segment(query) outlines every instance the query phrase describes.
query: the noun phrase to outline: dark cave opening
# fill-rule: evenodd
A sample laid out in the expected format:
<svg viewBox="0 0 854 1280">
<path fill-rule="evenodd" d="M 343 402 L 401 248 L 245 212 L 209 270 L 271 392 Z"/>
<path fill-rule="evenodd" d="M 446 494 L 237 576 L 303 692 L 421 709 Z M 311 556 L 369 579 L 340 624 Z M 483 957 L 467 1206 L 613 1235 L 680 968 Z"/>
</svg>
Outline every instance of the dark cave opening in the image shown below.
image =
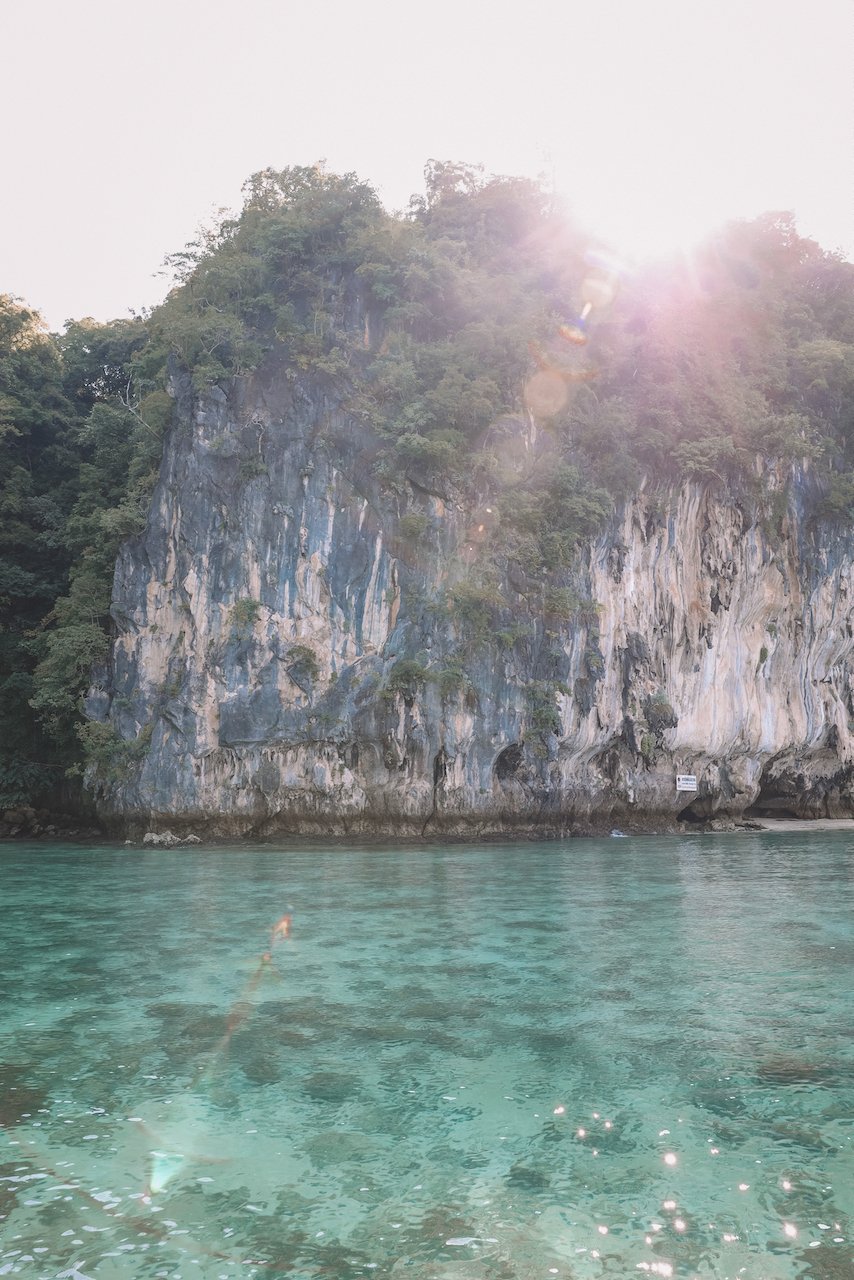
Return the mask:
<svg viewBox="0 0 854 1280">
<path fill-rule="evenodd" d="M 763 792 L 761 789 L 759 794 L 752 804 L 744 810 L 743 816 L 748 819 L 753 818 L 764 818 L 795 819 L 803 818 L 803 814 L 793 808 L 789 797 L 776 795 L 772 792 Z"/>
<path fill-rule="evenodd" d="M 709 816 L 707 812 L 699 812 L 694 808 L 698 801 L 694 801 L 677 814 L 677 820 L 681 822 L 694 823 L 698 824 L 706 822 Z"/>
<path fill-rule="evenodd" d="M 504 781 L 513 777 L 518 770 L 523 758 L 523 746 L 518 743 L 513 743 L 501 751 L 496 758 L 493 767 L 494 774 L 498 781 Z"/>
<path fill-rule="evenodd" d="M 803 817 L 803 812 L 798 811 L 797 803 L 791 792 L 791 785 L 785 789 L 779 777 L 772 777 L 765 769 L 760 778 L 758 794 L 749 807 L 745 809 L 743 816 L 748 819 L 759 818 L 797 819 Z"/>
</svg>

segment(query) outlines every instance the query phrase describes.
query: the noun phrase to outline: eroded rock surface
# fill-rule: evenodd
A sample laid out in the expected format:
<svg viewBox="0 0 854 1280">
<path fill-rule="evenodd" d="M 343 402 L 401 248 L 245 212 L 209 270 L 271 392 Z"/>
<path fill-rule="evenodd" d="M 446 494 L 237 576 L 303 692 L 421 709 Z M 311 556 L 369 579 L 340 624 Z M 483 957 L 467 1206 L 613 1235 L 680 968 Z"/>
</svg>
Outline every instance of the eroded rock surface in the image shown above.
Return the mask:
<svg viewBox="0 0 854 1280">
<path fill-rule="evenodd" d="M 114 726 L 118 761 L 110 776 L 89 779 L 104 817 L 115 824 L 225 834 L 375 835 L 557 833 L 594 829 L 659 827 L 677 819 L 737 818 L 752 806 L 809 817 L 852 813 L 852 542 L 813 526 L 799 503 L 810 482 L 801 475 L 781 527 L 771 533 L 744 509 L 695 484 L 655 503 L 642 492 L 582 554 L 576 582 L 592 603 L 568 621 L 530 608 L 526 571 L 512 564 L 500 588 L 502 624 L 475 635 L 445 597 L 479 547 L 462 554 L 471 515 L 413 473 L 406 498 L 383 493 L 373 474 L 372 442 L 355 413 L 307 379 L 273 366 L 223 392 L 195 397 L 186 379 L 175 377 L 177 411 L 145 535 L 125 547 L 116 569 L 113 612 L 118 632 L 108 670 L 89 696 L 89 715 Z M 403 511 L 423 516 L 424 534 L 408 540 L 399 532 Z M 697 795 L 676 792 L 676 773 L 697 774 Z"/>
</svg>

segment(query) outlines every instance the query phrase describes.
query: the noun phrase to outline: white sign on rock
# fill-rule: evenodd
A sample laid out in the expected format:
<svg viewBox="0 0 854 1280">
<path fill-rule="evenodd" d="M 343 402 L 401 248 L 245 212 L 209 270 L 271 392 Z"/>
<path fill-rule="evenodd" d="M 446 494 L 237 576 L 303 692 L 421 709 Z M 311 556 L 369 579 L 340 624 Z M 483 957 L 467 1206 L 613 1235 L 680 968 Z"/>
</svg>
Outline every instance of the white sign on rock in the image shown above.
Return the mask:
<svg viewBox="0 0 854 1280">
<path fill-rule="evenodd" d="M 696 775 L 684 774 L 676 774 L 676 786 L 677 792 L 694 792 L 698 790 Z"/>
</svg>

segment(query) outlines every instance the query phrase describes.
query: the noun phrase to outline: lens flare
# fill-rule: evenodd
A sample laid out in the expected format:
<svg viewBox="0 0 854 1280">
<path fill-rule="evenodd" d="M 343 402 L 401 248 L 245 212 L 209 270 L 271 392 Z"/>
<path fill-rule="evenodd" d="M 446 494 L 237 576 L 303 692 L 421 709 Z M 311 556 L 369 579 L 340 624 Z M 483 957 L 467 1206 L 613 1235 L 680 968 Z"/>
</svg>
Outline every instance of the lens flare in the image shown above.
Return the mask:
<svg viewBox="0 0 854 1280">
<path fill-rule="evenodd" d="M 568 399 L 568 389 L 565 381 L 557 371 L 541 369 L 530 377 L 525 387 L 524 396 L 526 406 L 535 416 L 544 418 L 553 417 L 565 407 Z"/>
<path fill-rule="evenodd" d="M 156 1151 L 151 1151 L 151 1166 L 148 1186 L 151 1194 L 157 1194 L 163 1190 L 172 1179 L 177 1175 L 187 1162 L 187 1157 L 181 1153 L 168 1153 Z"/>
</svg>

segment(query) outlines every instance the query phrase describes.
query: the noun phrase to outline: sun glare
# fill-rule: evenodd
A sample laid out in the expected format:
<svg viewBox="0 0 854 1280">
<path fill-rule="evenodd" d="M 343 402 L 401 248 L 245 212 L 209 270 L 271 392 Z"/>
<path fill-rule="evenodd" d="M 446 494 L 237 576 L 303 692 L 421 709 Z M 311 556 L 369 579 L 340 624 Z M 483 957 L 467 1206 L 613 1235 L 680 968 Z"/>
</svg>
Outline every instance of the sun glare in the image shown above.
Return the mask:
<svg viewBox="0 0 854 1280">
<path fill-rule="evenodd" d="M 580 97 L 584 104 L 580 119 L 552 121 L 538 138 L 558 195 L 565 198 L 589 235 L 607 242 L 619 257 L 638 263 L 691 250 L 714 229 L 733 219 L 754 217 L 769 208 L 785 208 L 792 157 L 785 131 L 769 113 L 772 98 L 751 54 L 750 42 L 734 49 L 727 24 L 711 17 L 705 6 L 667 7 L 667 22 L 651 22 L 646 6 L 621 8 L 620 42 L 604 77 L 601 63 L 580 57 L 578 68 Z M 734 92 L 721 92 L 720 68 L 727 66 Z"/>
<path fill-rule="evenodd" d="M 679 197 L 662 193 L 661 197 L 649 203 L 635 199 L 614 207 L 591 208 L 584 213 L 583 221 L 590 232 L 611 246 L 617 254 L 631 264 L 641 264 L 652 260 L 690 253 L 714 229 L 728 218 L 722 213 L 718 218 L 707 208 L 701 208 Z"/>
<path fill-rule="evenodd" d="M 738 175 L 712 176 L 713 165 L 706 169 L 695 159 L 693 170 L 686 164 L 676 167 L 649 146 L 644 154 L 624 158 L 624 163 L 606 163 L 602 157 L 592 157 L 585 168 L 591 179 L 581 185 L 556 171 L 555 193 L 567 202 L 575 218 L 594 241 L 607 244 L 620 259 L 632 265 L 691 252 L 712 232 L 731 220 L 756 216 L 763 211 L 762 200 L 756 201 L 749 182 L 739 183 Z"/>
</svg>

